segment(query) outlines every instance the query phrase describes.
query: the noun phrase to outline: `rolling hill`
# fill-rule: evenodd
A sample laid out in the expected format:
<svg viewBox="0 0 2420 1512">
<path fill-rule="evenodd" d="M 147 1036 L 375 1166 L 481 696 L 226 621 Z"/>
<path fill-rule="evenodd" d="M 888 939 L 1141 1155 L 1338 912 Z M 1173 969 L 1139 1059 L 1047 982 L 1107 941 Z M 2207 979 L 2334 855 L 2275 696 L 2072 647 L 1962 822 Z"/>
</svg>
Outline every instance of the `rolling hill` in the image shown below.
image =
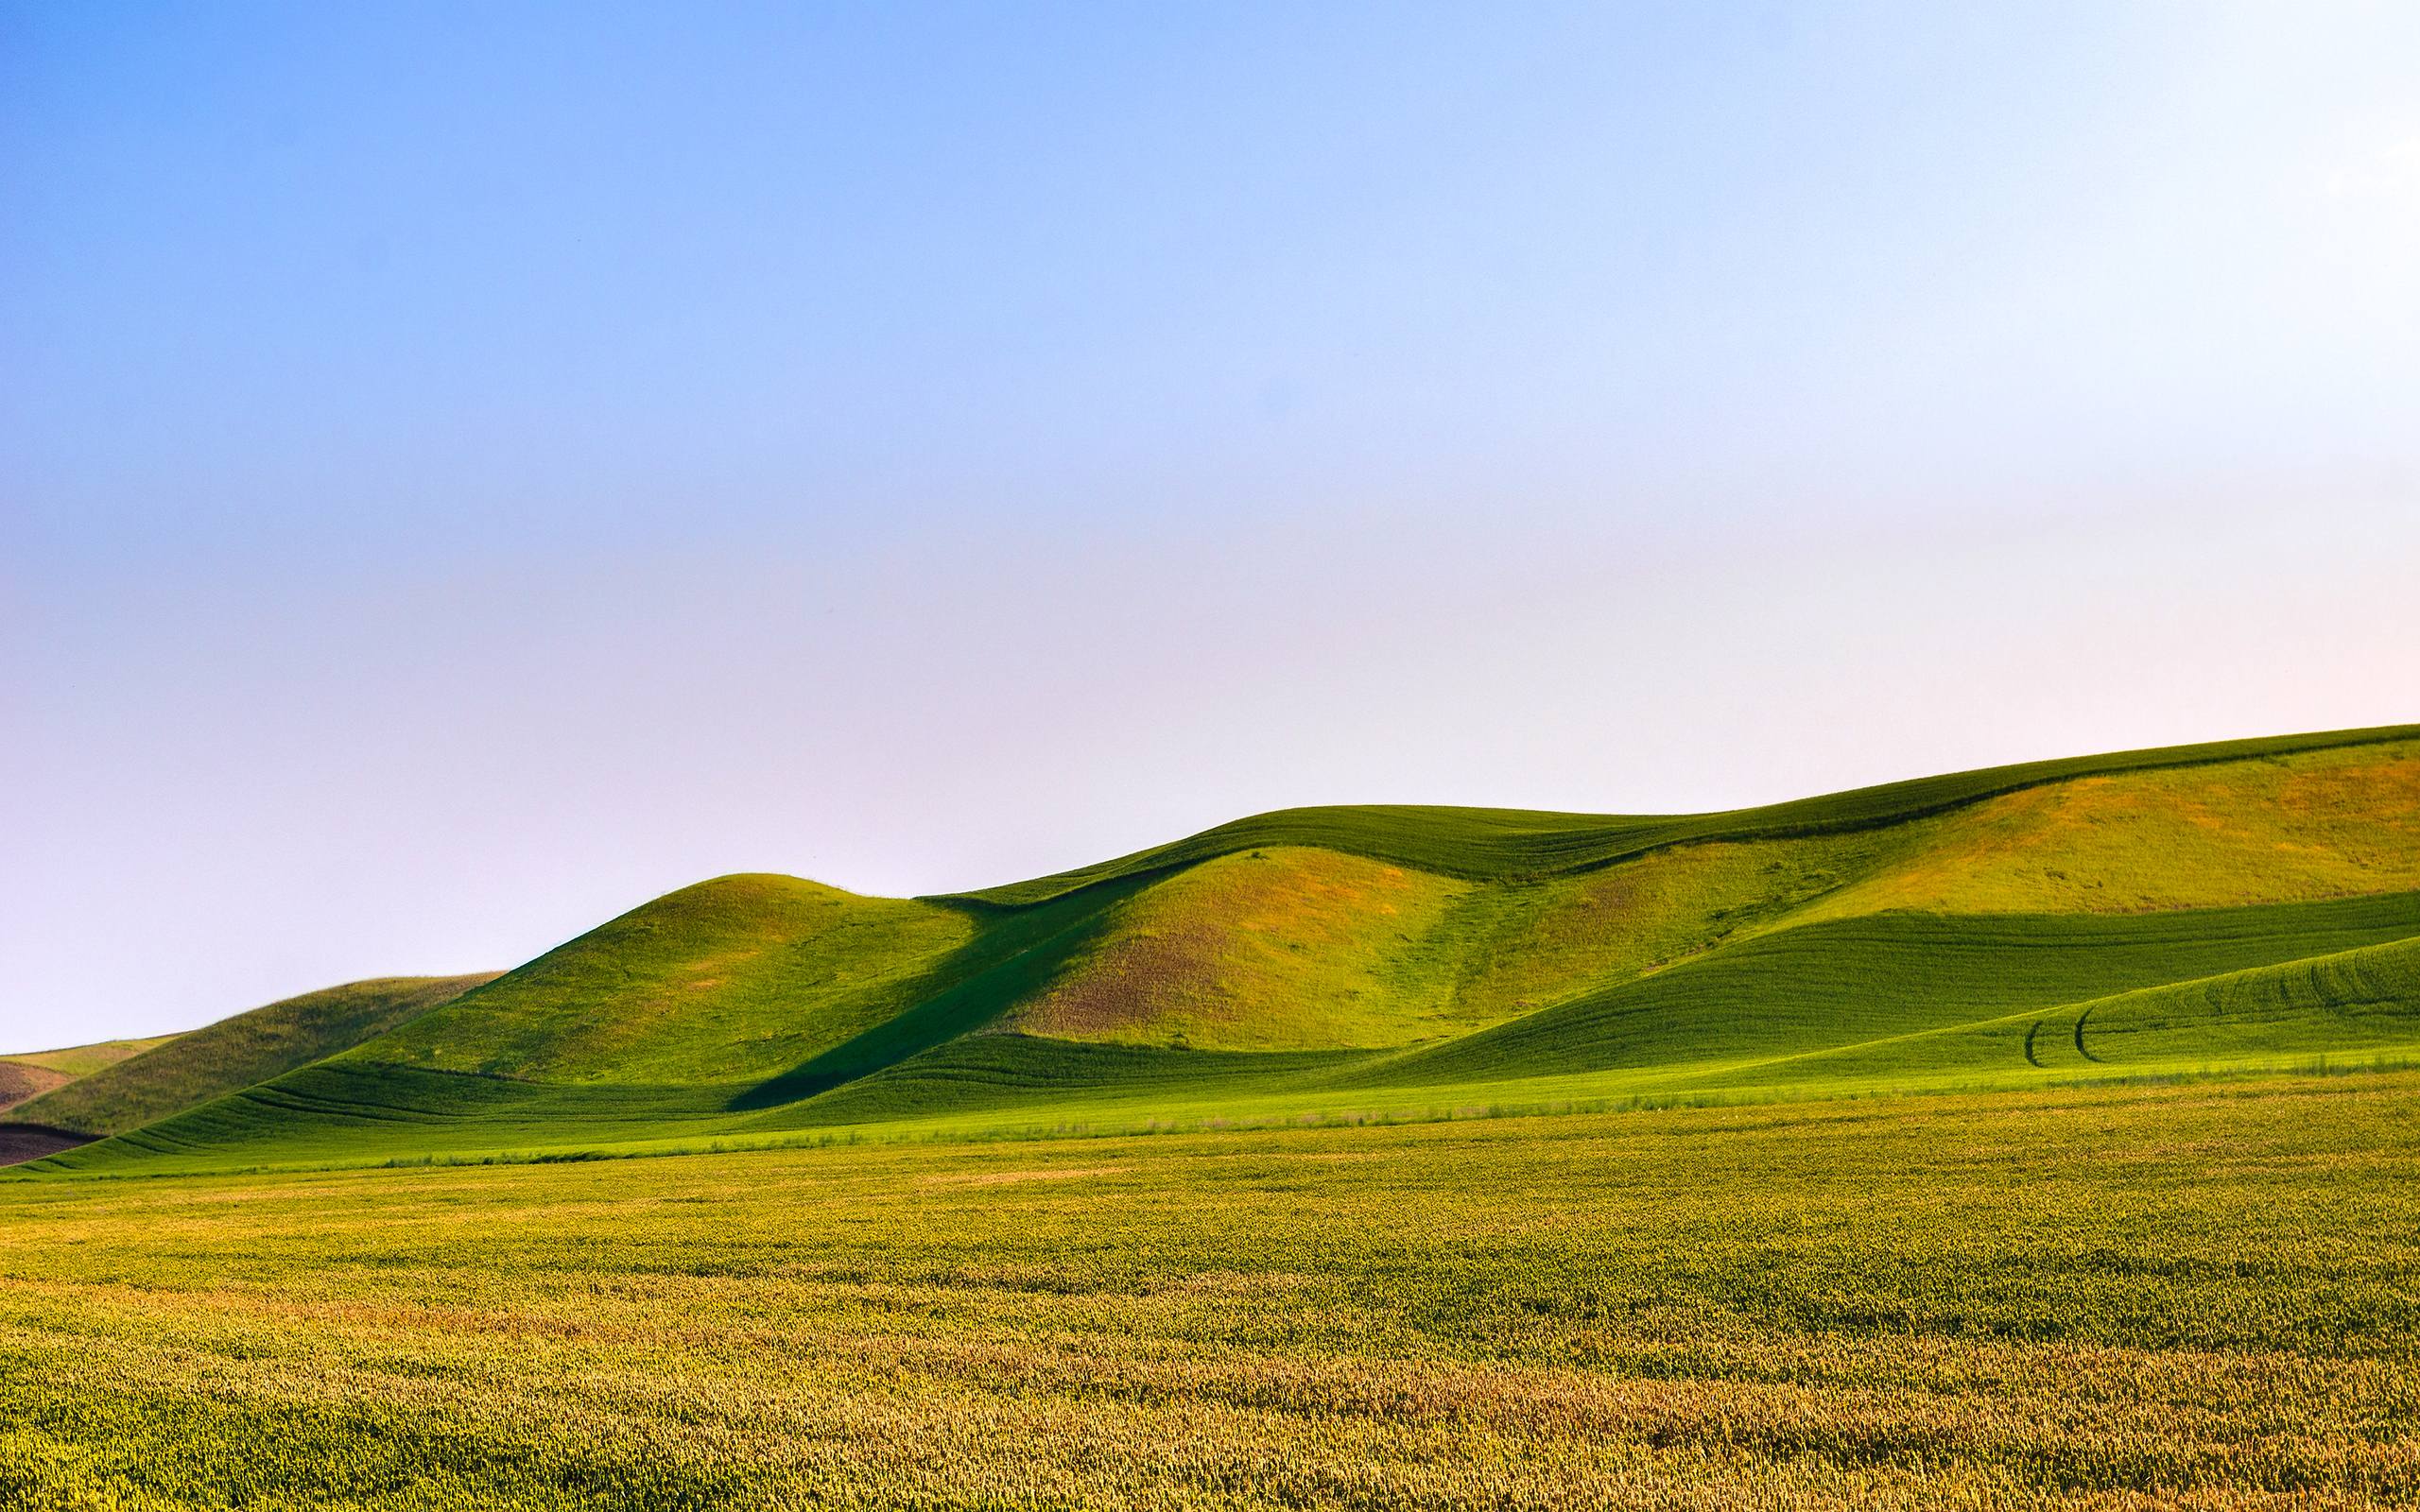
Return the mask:
<svg viewBox="0 0 2420 1512">
<path fill-rule="evenodd" d="M 1452 1115 L 1476 1109 L 1817 1096 L 2399 1062 L 2420 1057 L 2420 728 L 2404 727 L 2117 754 L 1945 776 L 1734 813 L 1658 817 L 1389 807 L 1286 810 L 1076 871 L 962 896 L 873 900 L 786 876 L 721 877 L 651 902 L 502 976 L 275 1066 L 198 1034 L 18 1110 L 83 1108 L 84 1127 L 116 1136 L 41 1163 L 44 1170 L 124 1171 L 542 1157 L 928 1133 Z M 189 1067 L 174 1098 L 104 1100 L 168 1053 Z"/>
<path fill-rule="evenodd" d="M 0 1113 L 176 1038 L 172 1035 L 147 1039 L 112 1040 L 55 1050 L 0 1056 Z"/>
<path fill-rule="evenodd" d="M 93 1137 L 128 1131 L 271 1078 L 397 1028 L 415 1016 L 492 978 L 492 973 L 450 978 L 384 978 L 354 983 L 280 1001 L 163 1040 L 123 1042 L 137 1046 L 134 1053 L 109 1060 L 80 1077 L 47 1091 L 8 1110 L 9 1120 Z"/>
</svg>

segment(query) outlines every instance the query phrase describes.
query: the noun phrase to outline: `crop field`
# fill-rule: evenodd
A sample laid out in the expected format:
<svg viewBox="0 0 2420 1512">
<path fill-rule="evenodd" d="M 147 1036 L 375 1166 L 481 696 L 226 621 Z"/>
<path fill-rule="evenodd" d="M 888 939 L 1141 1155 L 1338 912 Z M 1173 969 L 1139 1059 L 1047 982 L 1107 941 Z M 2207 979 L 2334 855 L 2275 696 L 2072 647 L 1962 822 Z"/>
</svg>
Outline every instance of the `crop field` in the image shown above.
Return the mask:
<svg viewBox="0 0 2420 1512">
<path fill-rule="evenodd" d="M 225 1177 L 0 1182 L 0 1504 L 48 1509 L 958 1507 L 2369 1506 L 2420 1500 L 2420 1076 L 2394 1074 L 1319 1129 L 961 1143 L 878 1143 L 610 1162 Z"/>
</svg>

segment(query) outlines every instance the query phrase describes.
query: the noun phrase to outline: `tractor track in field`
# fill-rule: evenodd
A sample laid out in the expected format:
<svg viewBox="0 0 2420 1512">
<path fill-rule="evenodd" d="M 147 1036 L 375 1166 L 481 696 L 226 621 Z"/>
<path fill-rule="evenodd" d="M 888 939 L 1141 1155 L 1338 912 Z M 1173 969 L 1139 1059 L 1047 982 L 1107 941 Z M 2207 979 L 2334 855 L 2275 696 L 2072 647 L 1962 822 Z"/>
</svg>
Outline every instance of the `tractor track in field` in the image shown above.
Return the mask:
<svg viewBox="0 0 2420 1512">
<path fill-rule="evenodd" d="M 2077 1018 L 2073 1032 L 2073 1043 L 2076 1050 L 2083 1058 L 2096 1063 L 2103 1063 L 2102 1058 L 2091 1053 L 2086 1047 L 2084 1040 L 2085 1025 L 2094 1010 L 2088 1007 Z"/>
</svg>

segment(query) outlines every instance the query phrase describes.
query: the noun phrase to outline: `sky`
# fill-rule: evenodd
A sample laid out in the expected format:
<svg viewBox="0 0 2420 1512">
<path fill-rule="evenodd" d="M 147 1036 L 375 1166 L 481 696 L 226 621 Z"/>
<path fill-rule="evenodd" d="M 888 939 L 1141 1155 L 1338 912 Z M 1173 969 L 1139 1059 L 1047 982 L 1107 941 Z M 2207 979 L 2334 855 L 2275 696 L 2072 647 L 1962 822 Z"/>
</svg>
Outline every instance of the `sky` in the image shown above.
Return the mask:
<svg viewBox="0 0 2420 1512">
<path fill-rule="evenodd" d="M 2402 4 L 1340 5 L 114 4 L 0 4 L 0 1051 L 174 1030 L 340 980 L 510 967 L 665 890 L 731 870 L 782 870 L 872 893 L 940 892 L 1044 874 L 1291 803 L 1442 802 L 1633 813 L 1722 809 L 1979 765 L 2420 717 L 2420 7 Z"/>
</svg>

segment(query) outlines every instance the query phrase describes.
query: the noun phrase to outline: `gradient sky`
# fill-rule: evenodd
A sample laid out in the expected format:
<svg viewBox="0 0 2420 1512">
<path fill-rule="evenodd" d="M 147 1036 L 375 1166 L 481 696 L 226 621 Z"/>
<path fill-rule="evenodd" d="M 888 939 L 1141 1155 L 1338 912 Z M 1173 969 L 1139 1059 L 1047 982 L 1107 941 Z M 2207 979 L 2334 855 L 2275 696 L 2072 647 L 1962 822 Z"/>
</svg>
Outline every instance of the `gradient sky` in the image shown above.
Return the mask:
<svg viewBox="0 0 2420 1512">
<path fill-rule="evenodd" d="M 2033 756 L 2420 719 L 2420 6 L 2009 3 L 2003 6 L 127 4 L 0 5 L 0 1049 L 164 1031 L 355 976 L 510 966 L 662 890 L 732 869 L 787 870 L 869 892 L 937 891 L 1035 875 L 1294 802 L 1437 801 L 1632 812 L 1719 808 Z"/>
</svg>

